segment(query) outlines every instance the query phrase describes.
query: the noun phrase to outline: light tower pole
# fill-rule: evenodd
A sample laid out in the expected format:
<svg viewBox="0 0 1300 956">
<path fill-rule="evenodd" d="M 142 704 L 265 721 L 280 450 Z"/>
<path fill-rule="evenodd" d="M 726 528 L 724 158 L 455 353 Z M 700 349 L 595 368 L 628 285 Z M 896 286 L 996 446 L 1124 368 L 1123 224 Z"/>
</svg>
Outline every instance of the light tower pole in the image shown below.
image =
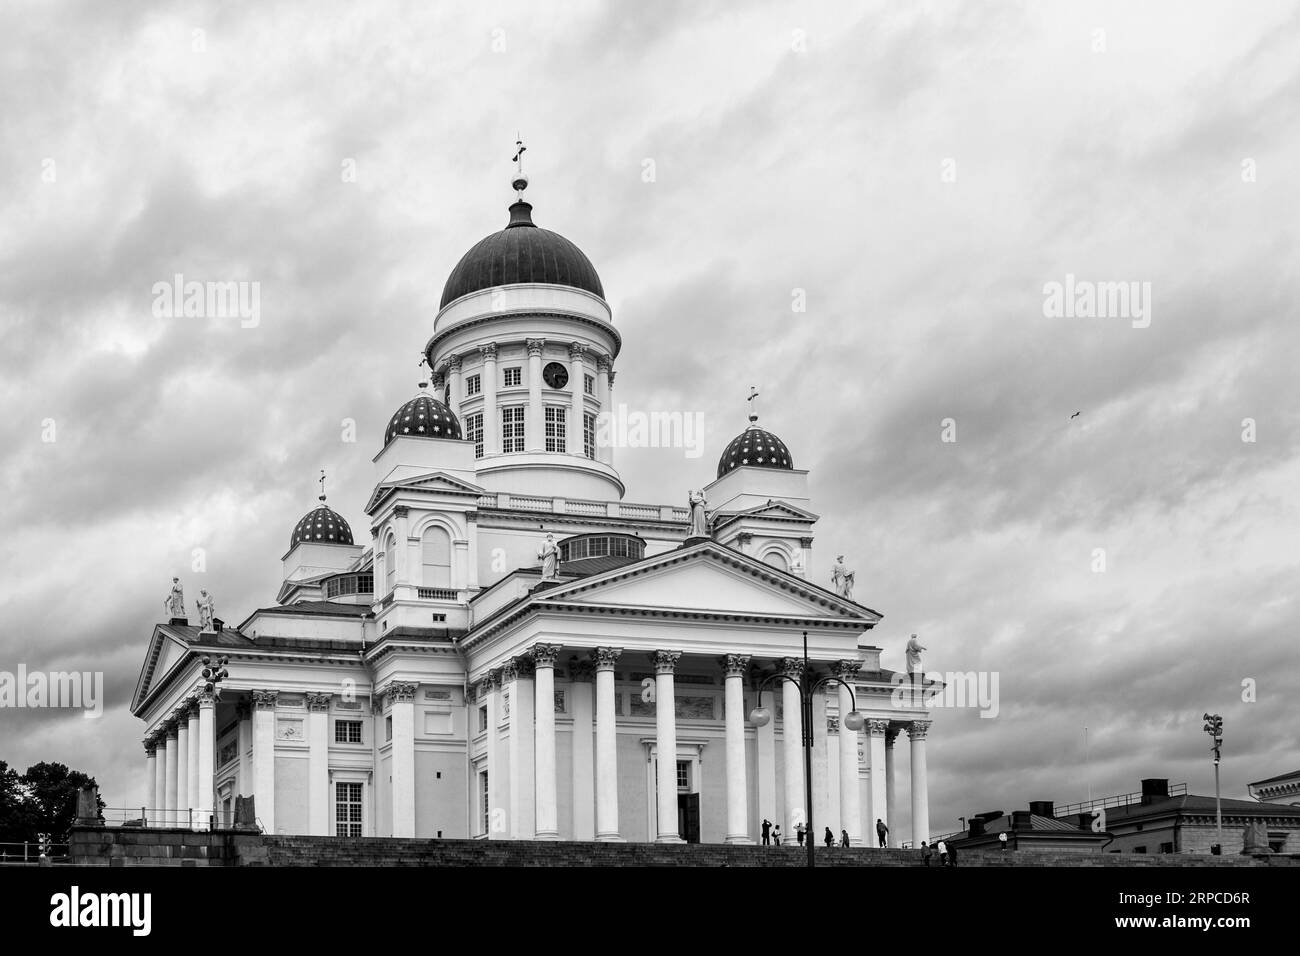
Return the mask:
<svg viewBox="0 0 1300 956">
<path fill-rule="evenodd" d="M 1213 744 L 1216 804 L 1216 843 L 1214 851 L 1218 856 L 1222 854 L 1222 825 L 1220 787 L 1220 771 L 1221 749 L 1223 737 L 1223 721 L 1220 715 L 1205 713 L 1204 718 L 1205 722 L 1204 731 L 1212 737 Z"/>
</svg>

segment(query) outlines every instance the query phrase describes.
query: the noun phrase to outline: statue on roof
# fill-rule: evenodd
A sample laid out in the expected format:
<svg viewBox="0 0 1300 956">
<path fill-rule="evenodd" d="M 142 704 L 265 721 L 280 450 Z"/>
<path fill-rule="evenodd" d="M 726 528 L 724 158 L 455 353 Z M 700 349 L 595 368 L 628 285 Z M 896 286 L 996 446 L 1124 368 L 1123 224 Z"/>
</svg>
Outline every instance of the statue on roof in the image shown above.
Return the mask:
<svg viewBox="0 0 1300 956">
<path fill-rule="evenodd" d="M 555 580 L 557 576 L 559 553 L 553 534 L 548 534 L 542 548 L 538 553 L 538 557 L 542 562 L 542 580 Z"/>
<path fill-rule="evenodd" d="M 839 555 L 832 569 L 832 583 L 834 592 L 843 597 L 851 599 L 855 578 L 855 572 L 847 567 L 844 563 L 844 555 Z"/>
<path fill-rule="evenodd" d="M 205 588 L 200 588 L 200 598 L 196 601 L 200 623 L 202 631 L 211 631 L 215 629 L 214 621 L 215 613 L 214 599 Z"/>
<path fill-rule="evenodd" d="M 926 651 L 925 647 L 920 645 L 917 639 L 917 635 L 913 632 L 906 646 L 907 673 L 921 673 L 921 652 Z"/>
<path fill-rule="evenodd" d="M 707 515 L 705 510 L 706 498 L 703 490 L 691 490 L 688 495 L 689 517 L 688 538 L 699 537 L 709 537 L 709 532 Z"/>
<path fill-rule="evenodd" d="M 178 577 L 174 576 L 168 596 L 163 600 L 167 615 L 171 619 L 186 619 L 185 605 L 183 595 L 183 589 Z"/>
</svg>

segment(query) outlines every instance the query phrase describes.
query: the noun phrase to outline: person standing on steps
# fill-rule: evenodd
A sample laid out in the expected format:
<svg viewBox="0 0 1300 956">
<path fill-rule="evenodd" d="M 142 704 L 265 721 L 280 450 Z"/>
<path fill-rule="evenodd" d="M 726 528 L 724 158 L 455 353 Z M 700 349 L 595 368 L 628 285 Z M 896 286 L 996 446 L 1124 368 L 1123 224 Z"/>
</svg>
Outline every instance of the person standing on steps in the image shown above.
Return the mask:
<svg viewBox="0 0 1300 956">
<path fill-rule="evenodd" d="M 850 847 L 850 841 L 846 829 L 842 829 L 840 845 L 842 848 L 846 848 Z"/>
<path fill-rule="evenodd" d="M 826 827 L 824 833 L 824 845 L 829 848 L 834 847 L 835 843 L 835 839 L 833 834 L 829 827 Z"/>
<path fill-rule="evenodd" d="M 937 849 L 939 856 L 940 866 L 948 866 L 948 856 L 949 852 L 946 842 L 940 839 L 937 844 Z"/>
<path fill-rule="evenodd" d="M 796 837 L 798 845 L 802 846 L 804 845 L 805 837 L 809 835 L 806 826 L 802 823 L 796 824 Z"/>
<path fill-rule="evenodd" d="M 929 867 L 931 864 L 932 850 L 925 840 L 921 842 L 921 853 L 924 866 Z"/>
<path fill-rule="evenodd" d="M 948 865 L 954 868 L 957 864 L 957 848 L 954 846 L 948 846 Z"/>
<path fill-rule="evenodd" d="M 779 823 L 774 826 L 772 831 L 773 845 L 776 846 L 780 846 L 782 841 L 780 827 Z"/>
<path fill-rule="evenodd" d="M 880 847 L 884 848 L 888 846 L 888 837 L 889 829 L 882 819 L 878 818 L 876 822 L 876 829 Z"/>
<path fill-rule="evenodd" d="M 771 841 L 771 828 L 772 826 L 771 821 L 765 818 L 762 822 L 761 828 L 762 838 L 762 845 L 770 845 Z"/>
</svg>

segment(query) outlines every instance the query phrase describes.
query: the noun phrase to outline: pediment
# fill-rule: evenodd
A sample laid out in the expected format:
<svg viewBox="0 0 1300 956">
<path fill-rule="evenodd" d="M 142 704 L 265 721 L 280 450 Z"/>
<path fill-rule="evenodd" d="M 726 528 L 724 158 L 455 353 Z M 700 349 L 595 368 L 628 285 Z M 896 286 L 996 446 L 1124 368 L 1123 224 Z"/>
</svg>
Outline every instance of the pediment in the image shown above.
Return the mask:
<svg viewBox="0 0 1300 956">
<path fill-rule="evenodd" d="M 375 488 L 365 510 L 368 514 L 387 495 L 397 490 L 416 491 L 425 493 L 467 495 L 479 496 L 486 492 L 482 487 L 443 472 L 436 472 L 403 479 L 398 481 L 382 483 Z"/>
<path fill-rule="evenodd" d="M 139 705 L 148 694 L 151 688 L 179 663 L 188 651 L 188 645 L 174 635 L 170 634 L 161 625 L 156 627 L 141 672 L 132 704 L 133 709 Z"/>
<path fill-rule="evenodd" d="M 878 613 L 726 547 L 711 543 L 653 557 L 632 565 L 546 591 L 542 601 L 554 603 L 761 616 L 852 619 L 874 624 L 880 617 Z"/>
</svg>

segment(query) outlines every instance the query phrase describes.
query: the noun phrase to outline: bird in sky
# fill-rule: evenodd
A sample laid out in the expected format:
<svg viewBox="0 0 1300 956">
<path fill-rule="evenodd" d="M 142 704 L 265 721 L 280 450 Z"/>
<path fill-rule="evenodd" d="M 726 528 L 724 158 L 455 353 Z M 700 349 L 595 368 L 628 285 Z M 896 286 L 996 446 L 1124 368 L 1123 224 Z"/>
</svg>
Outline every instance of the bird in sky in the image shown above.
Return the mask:
<svg viewBox="0 0 1300 956">
<path fill-rule="evenodd" d="M 1070 416 L 1071 420 L 1077 417 L 1081 414 L 1078 410 L 1072 415 Z"/>
</svg>

